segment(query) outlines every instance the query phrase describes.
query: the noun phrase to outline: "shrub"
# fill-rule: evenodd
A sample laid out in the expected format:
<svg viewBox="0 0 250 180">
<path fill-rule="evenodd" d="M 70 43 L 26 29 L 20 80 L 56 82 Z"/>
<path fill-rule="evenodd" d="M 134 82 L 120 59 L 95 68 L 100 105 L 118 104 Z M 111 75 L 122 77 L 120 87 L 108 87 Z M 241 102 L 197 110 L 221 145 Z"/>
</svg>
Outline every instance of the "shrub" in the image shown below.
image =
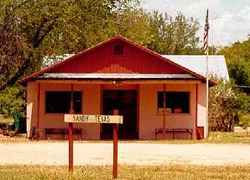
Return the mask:
<svg viewBox="0 0 250 180">
<path fill-rule="evenodd" d="M 19 86 L 17 85 L 15 85 L 11 87 L 8 87 L 2 91 L 0 91 L 0 114 L 6 114 L 11 115 L 14 113 L 18 112 L 22 114 L 23 117 L 24 115 L 25 106 L 24 97 L 24 93 L 23 89 Z"/>
<path fill-rule="evenodd" d="M 246 95 L 239 92 L 232 87 L 234 87 L 232 83 L 226 82 L 221 81 L 217 86 L 210 88 L 209 95 L 209 128 L 210 130 L 221 131 L 232 131 L 235 124 L 236 123 L 238 123 L 237 118 L 238 120 L 238 114 L 241 112 L 246 112 L 248 108 L 249 104 L 247 103 L 249 103 L 246 99 Z"/>
</svg>

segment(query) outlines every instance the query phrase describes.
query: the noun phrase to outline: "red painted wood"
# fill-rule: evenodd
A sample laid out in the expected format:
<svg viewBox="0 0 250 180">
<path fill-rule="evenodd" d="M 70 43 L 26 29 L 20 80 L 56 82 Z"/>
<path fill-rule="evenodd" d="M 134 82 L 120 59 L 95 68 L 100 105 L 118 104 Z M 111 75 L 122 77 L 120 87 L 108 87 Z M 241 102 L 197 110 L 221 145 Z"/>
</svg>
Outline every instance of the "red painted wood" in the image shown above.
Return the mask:
<svg viewBox="0 0 250 180">
<path fill-rule="evenodd" d="M 197 127 L 197 139 L 204 139 L 204 127 Z"/>
<path fill-rule="evenodd" d="M 118 172 L 118 135 L 119 125 L 117 124 L 113 124 L 113 177 L 114 179 L 117 178 Z M 117 109 L 113 109 L 113 115 L 119 115 L 119 110 Z"/>
<path fill-rule="evenodd" d="M 40 126 L 40 98 L 41 90 L 40 83 L 38 83 L 38 89 L 37 102 L 38 106 L 37 107 L 37 122 L 36 129 L 39 130 Z M 39 131 L 36 132 L 36 138 L 37 136 L 39 140 L 40 137 L 41 139 Z"/>
<path fill-rule="evenodd" d="M 113 178 L 117 178 L 118 170 L 118 126 L 119 125 L 115 124 L 113 126 Z"/>
<path fill-rule="evenodd" d="M 68 126 L 68 136 L 69 150 L 68 148 L 69 152 L 69 159 L 68 157 L 69 161 L 69 165 L 68 169 L 69 167 L 69 172 L 72 172 L 73 170 L 73 123 L 69 123 Z"/>
<path fill-rule="evenodd" d="M 115 41 L 112 41 L 104 46 L 99 47 L 92 51 L 88 53 L 83 54 L 79 56 L 75 56 L 74 60 L 69 61 L 57 66 L 49 72 L 72 73 L 123 73 L 174 73 L 181 74 L 186 72 L 180 68 L 168 62 L 158 58 L 157 57 L 129 44 L 119 40 Z M 124 55 L 113 55 L 113 46 L 118 43 L 122 44 L 124 47 Z"/>
</svg>

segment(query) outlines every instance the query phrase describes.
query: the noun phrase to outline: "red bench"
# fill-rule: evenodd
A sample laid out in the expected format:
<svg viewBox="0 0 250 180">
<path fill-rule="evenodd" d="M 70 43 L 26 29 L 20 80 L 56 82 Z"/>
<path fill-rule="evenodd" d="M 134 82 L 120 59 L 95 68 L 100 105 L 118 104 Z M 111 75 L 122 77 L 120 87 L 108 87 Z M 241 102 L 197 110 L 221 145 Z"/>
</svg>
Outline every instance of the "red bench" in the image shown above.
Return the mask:
<svg viewBox="0 0 250 180">
<path fill-rule="evenodd" d="M 192 138 L 193 129 L 185 128 L 164 128 L 166 129 L 162 128 L 156 128 L 155 131 L 155 139 L 157 139 L 157 135 L 159 134 L 168 133 L 172 133 L 172 136 L 174 140 L 175 138 L 175 134 L 178 133 L 187 133 L 191 136 L 189 137 Z"/>
<path fill-rule="evenodd" d="M 68 128 L 45 128 L 45 136 L 47 140 L 50 134 L 51 135 L 60 135 L 64 136 L 64 139 L 67 139 L 68 135 Z M 82 136 L 82 129 L 80 128 L 74 128 L 73 130 L 73 134 L 74 136 L 78 136 L 79 140 Z"/>
</svg>

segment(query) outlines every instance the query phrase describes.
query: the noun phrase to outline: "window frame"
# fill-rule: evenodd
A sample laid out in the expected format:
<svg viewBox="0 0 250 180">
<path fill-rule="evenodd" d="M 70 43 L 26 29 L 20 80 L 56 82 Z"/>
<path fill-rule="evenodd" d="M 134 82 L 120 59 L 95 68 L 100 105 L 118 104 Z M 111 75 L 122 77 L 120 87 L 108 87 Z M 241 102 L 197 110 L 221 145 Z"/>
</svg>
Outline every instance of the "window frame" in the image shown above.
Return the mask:
<svg viewBox="0 0 250 180">
<path fill-rule="evenodd" d="M 191 92 L 189 91 L 157 91 L 156 95 L 156 99 L 157 103 L 156 104 L 157 108 L 157 112 L 163 113 L 164 111 L 164 107 L 160 107 L 159 106 L 159 97 L 160 93 L 183 93 L 187 94 L 187 98 L 188 100 L 187 104 L 188 108 L 187 106 L 187 111 L 181 112 L 174 112 L 174 108 L 172 107 L 168 107 L 167 102 L 168 102 L 167 99 L 168 99 L 166 94 L 166 111 L 164 112 L 175 115 L 179 114 L 183 115 L 185 114 L 190 115 L 191 113 Z M 164 104 L 162 105 L 164 106 Z M 169 110 L 170 109 L 172 110 Z"/>
<path fill-rule="evenodd" d="M 51 115 L 60 114 L 68 114 L 70 109 L 69 108 L 68 112 L 48 112 L 47 109 L 47 94 L 51 92 L 52 93 L 69 93 L 70 95 L 71 91 L 67 90 L 46 90 L 44 93 L 44 113 L 47 114 Z M 74 90 L 73 93 L 80 93 L 80 111 L 78 112 L 76 112 L 74 113 L 81 114 L 83 113 L 83 92 L 79 90 Z M 75 103 L 73 101 L 73 107 L 75 111 L 74 105 L 75 107 Z M 70 101 L 69 102 L 70 104 Z"/>
</svg>

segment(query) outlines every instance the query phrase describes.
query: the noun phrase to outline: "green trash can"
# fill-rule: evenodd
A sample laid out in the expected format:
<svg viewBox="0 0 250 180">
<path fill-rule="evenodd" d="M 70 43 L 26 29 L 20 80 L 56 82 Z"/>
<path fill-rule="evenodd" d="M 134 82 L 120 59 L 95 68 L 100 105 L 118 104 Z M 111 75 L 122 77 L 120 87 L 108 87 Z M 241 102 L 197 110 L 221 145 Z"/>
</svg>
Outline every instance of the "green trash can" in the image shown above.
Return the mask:
<svg viewBox="0 0 250 180">
<path fill-rule="evenodd" d="M 12 115 L 14 119 L 14 123 L 15 131 L 19 131 L 20 130 L 22 115 L 21 117 L 21 113 L 16 112 L 15 111 Z"/>
</svg>

